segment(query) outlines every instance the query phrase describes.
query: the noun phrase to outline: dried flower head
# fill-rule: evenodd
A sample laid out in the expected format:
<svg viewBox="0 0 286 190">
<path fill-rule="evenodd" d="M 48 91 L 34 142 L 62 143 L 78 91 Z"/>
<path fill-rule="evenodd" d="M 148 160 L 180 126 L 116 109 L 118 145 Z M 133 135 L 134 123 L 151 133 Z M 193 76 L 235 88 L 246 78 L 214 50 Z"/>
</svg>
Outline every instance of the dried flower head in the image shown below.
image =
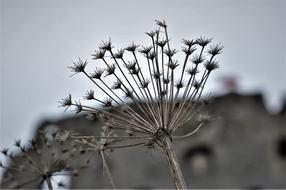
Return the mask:
<svg viewBox="0 0 286 190">
<path fill-rule="evenodd" d="M 94 54 L 92 54 L 93 58 L 93 59 L 97 60 L 95 59 L 103 59 L 105 55 L 106 50 L 100 49 L 101 50 L 96 50 Z"/>
<path fill-rule="evenodd" d="M 100 79 L 101 78 L 103 73 L 104 73 L 104 70 L 103 69 L 97 68 L 94 72 L 90 74 L 90 77 L 96 79 Z"/>
<path fill-rule="evenodd" d="M 92 100 L 95 99 L 94 92 L 93 90 L 89 90 L 88 92 L 87 90 L 85 97 L 84 95 L 84 99 L 88 100 Z"/>
<path fill-rule="evenodd" d="M 168 50 L 164 50 L 164 52 L 167 56 L 168 58 L 172 58 L 178 51 L 175 49 L 166 49 Z"/>
<path fill-rule="evenodd" d="M 122 85 L 122 82 L 119 80 L 118 80 L 114 82 L 112 88 L 112 89 L 117 90 L 117 89 L 121 89 Z"/>
<path fill-rule="evenodd" d="M 72 97 L 70 93 L 69 96 L 65 98 L 63 98 L 60 102 L 59 100 L 60 106 L 58 107 L 65 107 L 65 112 L 72 104 Z"/>
<path fill-rule="evenodd" d="M 74 74 L 75 74 L 79 73 L 84 72 L 85 68 L 87 64 L 87 60 L 83 61 L 83 60 L 79 58 L 79 59 L 78 61 L 73 63 L 73 66 L 69 67 Z"/>
<path fill-rule="evenodd" d="M 43 184 L 47 184 L 48 189 L 52 189 L 53 184 L 52 181 L 55 176 L 64 175 L 74 175 L 77 169 L 83 168 L 84 164 L 80 166 L 74 161 L 80 158 L 83 154 L 79 152 L 78 148 L 69 144 L 59 142 L 48 138 L 44 135 L 40 135 L 37 140 L 32 140 L 27 147 L 23 146 L 20 140 L 15 140 L 15 146 L 19 149 L 19 153 L 13 155 L 8 153 L 8 148 L 1 152 L 8 158 L 9 161 L 7 165 L 1 162 L 1 167 L 5 169 L 4 177 L 1 184 L 3 188 L 40 188 Z M 73 160 L 68 158 L 73 157 Z"/>
<path fill-rule="evenodd" d="M 111 39 L 107 40 L 109 41 L 102 41 L 102 43 L 99 47 L 100 50 L 107 51 L 112 51 L 110 50 L 114 47 L 112 47 Z"/>
<path fill-rule="evenodd" d="M 199 54 L 197 54 L 193 56 L 191 60 L 193 63 L 197 65 L 204 62 L 205 58 Z"/>
<path fill-rule="evenodd" d="M 126 49 L 126 50 L 134 53 L 137 49 L 139 46 L 140 45 L 138 45 L 133 42 L 132 43 L 124 49 Z"/>
<path fill-rule="evenodd" d="M 124 49 L 120 49 L 117 51 L 118 52 L 113 55 L 118 59 L 122 59 L 124 54 Z"/>
<path fill-rule="evenodd" d="M 157 41 L 156 44 L 162 48 L 167 44 L 167 40 L 159 40 L 161 41 Z"/>
<path fill-rule="evenodd" d="M 111 40 L 103 42 L 99 47 L 101 50 L 94 55 L 97 59 L 101 58 L 107 67 L 106 69 L 107 76 L 112 76 L 115 80 L 113 86 L 110 86 L 101 79 L 102 70 L 96 70 L 95 74 L 87 75 L 89 79 L 107 95 L 108 99 L 101 101 L 102 105 L 111 109 L 102 111 L 98 108 L 90 107 L 77 103 L 71 103 L 71 101 L 63 101 L 63 106 L 68 107 L 72 105 L 76 107 L 76 112 L 80 112 L 84 111 L 90 113 L 97 111 L 101 111 L 107 116 L 111 116 L 112 120 L 108 121 L 115 127 L 123 127 L 129 130 L 146 135 L 146 139 L 153 140 L 154 143 L 159 143 L 152 137 L 163 129 L 171 138 L 177 129 L 182 127 L 192 116 L 199 108 L 198 102 L 202 95 L 202 92 L 211 72 L 218 67 L 218 63 L 213 58 L 222 52 L 223 45 L 211 46 L 208 52 L 211 57 L 207 57 L 204 53 L 204 48 L 212 41 L 209 38 L 201 37 L 194 40 L 184 40 L 182 41 L 185 46 L 182 50 L 185 55 L 184 63 L 180 64 L 173 58 L 178 51 L 170 48 L 170 42 L 167 31 L 167 25 L 165 21 L 156 20 L 156 24 L 160 27 L 158 29 L 147 34 L 152 37 L 151 46 L 142 47 L 139 52 L 145 55 L 146 63 L 148 67 L 147 73 L 142 71 L 143 62 L 136 53 L 139 46 L 133 42 L 124 49 L 132 53 L 133 60 L 128 61 L 123 58 L 123 49 L 118 50 L 118 52 L 114 53 Z M 79 64 L 75 65 L 73 71 L 83 71 L 85 66 L 85 62 L 79 61 Z M 129 100 L 140 110 L 136 110 L 128 105 L 124 100 L 124 98 Z M 103 57 L 108 53 L 114 64 L 110 64 L 108 60 Z M 118 108 L 129 107 L 129 110 L 122 114 Z M 85 97 L 88 100 L 93 99 L 93 93 L 89 92 Z M 202 75 L 198 75 L 202 63 L 204 63 L 204 71 Z M 164 36 L 161 33 L 160 28 L 163 29 Z M 124 97 L 119 96 L 120 90 Z M 194 56 L 191 55 L 198 51 Z M 117 72 L 114 68 L 118 68 Z"/>
<path fill-rule="evenodd" d="M 149 32 L 146 32 L 146 34 L 152 38 L 159 32 L 157 30 L 153 30 Z"/>
<path fill-rule="evenodd" d="M 219 65 L 217 61 L 213 60 L 209 61 L 207 61 L 204 65 L 207 71 L 210 72 L 220 67 L 219 66 Z"/>
<path fill-rule="evenodd" d="M 145 55 L 146 56 L 148 56 L 149 52 L 154 48 L 151 46 L 144 46 L 138 51 L 141 53 Z"/>
<path fill-rule="evenodd" d="M 166 24 L 165 20 L 160 21 L 162 20 L 155 20 L 156 24 L 164 28 L 167 28 L 167 24 Z"/>
<path fill-rule="evenodd" d="M 112 45 L 111 40 L 102 43 L 99 48 L 106 51 L 104 55 L 108 54 L 107 56 L 97 55 L 106 66 L 107 75 L 114 79 L 115 83 L 111 86 L 105 82 L 103 78 L 90 76 L 82 69 L 82 73 L 100 90 L 106 95 L 108 99 L 102 100 L 98 100 L 104 108 L 87 106 L 79 103 L 62 104 L 66 107 L 74 106 L 77 112 L 87 112 L 91 117 L 95 113 L 99 113 L 100 117 L 108 126 L 114 130 L 126 130 L 132 133 L 132 135 L 123 136 L 119 135 L 119 139 L 111 142 L 122 143 L 124 139 L 137 139 L 136 143 L 127 146 L 145 145 L 152 148 L 156 145 L 163 148 L 167 156 L 172 158 L 168 158 L 174 176 L 174 182 L 177 188 L 183 189 L 187 187 L 182 181 L 182 175 L 177 167 L 174 160 L 174 154 L 170 152 L 170 140 L 180 138 L 175 134 L 179 128 L 186 127 L 185 123 L 192 119 L 194 115 L 197 115 L 202 106 L 200 100 L 207 81 L 212 71 L 219 67 L 215 59 L 222 51 L 222 45 L 211 46 L 209 50 L 205 51 L 206 47 L 210 44 L 212 39 L 201 37 L 194 40 L 183 40 L 184 47 L 182 49 L 184 58 L 181 64 L 174 57 L 178 55 L 176 49 L 171 49 L 170 41 L 167 30 L 167 25 L 165 21 L 156 20 L 156 24 L 159 26 L 157 30 L 145 34 L 151 37 L 151 45 L 138 49 L 139 45 L 133 43 L 124 49 L 129 52 L 128 60 L 124 58 L 122 49 L 115 53 Z M 195 130 L 181 137 L 189 136 L 198 130 L 205 123 L 205 119 L 201 122 Z M 198 74 L 199 70 L 203 70 L 202 74 Z M 114 137 L 109 136 L 108 139 L 114 139 Z M 142 60 L 138 55 L 143 56 Z M 138 54 L 137 50 L 142 53 Z M 92 96 L 88 96 L 90 100 Z"/>
<path fill-rule="evenodd" d="M 109 65 L 105 70 L 106 70 L 106 76 L 113 75 L 115 71 L 116 67 L 115 64 L 111 64 L 113 65 Z"/>
<path fill-rule="evenodd" d="M 204 47 L 209 44 L 212 40 L 211 38 L 206 38 L 201 36 L 200 38 L 196 39 L 195 43 L 201 46 L 202 47 Z"/>
<path fill-rule="evenodd" d="M 223 46 L 221 44 L 218 44 L 210 46 L 210 50 L 209 48 L 208 53 L 214 56 L 218 55 L 218 54 L 222 53 Z"/>
<path fill-rule="evenodd" d="M 190 48 L 195 45 L 196 45 L 196 41 L 194 40 L 183 39 L 182 42 L 182 43 Z"/>
<path fill-rule="evenodd" d="M 113 151 L 114 148 L 123 148 L 126 146 L 119 147 L 114 145 L 118 142 L 122 140 L 122 137 L 118 137 L 114 132 L 111 126 L 107 125 L 106 125 L 102 127 L 99 135 L 88 136 L 84 136 L 68 131 L 61 132 L 57 134 L 57 139 L 61 141 L 73 143 L 77 143 L 77 144 L 85 146 L 86 148 L 81 150 L 82 152 L 89 151 L 95 151 L 95 152 L 100 154 L 102 160 L 103 166 L 103 172 L 106 173 L 109 180 L 113 188 L 115 189 L 115 185 L 107 163 L 106 156 L 109 152 Z"/>
</svg>

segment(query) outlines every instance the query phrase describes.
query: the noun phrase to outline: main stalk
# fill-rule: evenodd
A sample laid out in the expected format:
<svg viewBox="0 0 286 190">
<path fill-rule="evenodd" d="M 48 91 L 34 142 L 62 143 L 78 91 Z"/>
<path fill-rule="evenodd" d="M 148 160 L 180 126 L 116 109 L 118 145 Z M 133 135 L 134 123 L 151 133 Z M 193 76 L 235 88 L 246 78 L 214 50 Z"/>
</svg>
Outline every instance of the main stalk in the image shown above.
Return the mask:
<svg viewBox="0 0 286 190">
<path fill-rule="evenodd" d="M 178 189 L 187 189 L 187 188 L 182 172 L 176 156 L 176 154 L 173 148 L 173 146 L 169 136 L 166 134 L 167 135 L 163 135 L 161 140 L 162 144 L 162 147 L 166 156 L 167 162 L 171 171 L 174 184 L 177 190 Z"/>
</svg>

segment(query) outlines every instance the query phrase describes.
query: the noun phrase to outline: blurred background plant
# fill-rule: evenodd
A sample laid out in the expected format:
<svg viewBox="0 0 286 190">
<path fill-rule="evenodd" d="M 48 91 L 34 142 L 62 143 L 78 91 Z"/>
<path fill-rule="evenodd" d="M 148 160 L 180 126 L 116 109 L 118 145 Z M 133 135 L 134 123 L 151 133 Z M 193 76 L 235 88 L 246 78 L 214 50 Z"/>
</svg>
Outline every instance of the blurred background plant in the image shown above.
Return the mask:
<svg viewBox="0 0 286 190">
<path fill-rule="evenodd" d="M 10 150 L 5 148 L 0 152 L 9 159 L 4 162 L 1 162 L 0 166 L 6 170 L 6 175 L 2 178 L 1 187 L 4 188 L 19 189 L 47 187 L 48 189 L 59 188 L 65 188 L 65 183 L 61 181 L 57 181 L 57 176 L 77 176 L 77 170 L 86 167 L 89 162 L 89 155 L 85 150 L 81 149 L 72 143 L 62 141 L 60 142 L 55 140 L 56 133 L 50 133 L 43 132 L 43 134 L 32 140 L 28 146 L 22 145 L 20 140 L 15 140 L 15 147 L 19 150 Z"/>
<path fill-rule="evenodd" d="M 118 148 L 123 148 L 128 146 L 114 146 L 113 144 L 118 142 L 122 140 L 122 136 L 121 138 L 117 138 L 110 126 L 106 125 L 102 127 L 102 130 L 99 136 L 83 136 L 79 134 L 68 131 L 61 132 L 57 134 L 57 139 L 63 142 L 76 143 L 83 145 L 85 145 L 85 150 L 92 151 L 96 151 L 94 152 L 99 153 L 103 164 L 103 173 L 106 173 L 111 185 L 115 189 L 116 187 L 106 159 L 105 160 L 106 155 L 113 151 L 113 149 Z"/>
</svg>

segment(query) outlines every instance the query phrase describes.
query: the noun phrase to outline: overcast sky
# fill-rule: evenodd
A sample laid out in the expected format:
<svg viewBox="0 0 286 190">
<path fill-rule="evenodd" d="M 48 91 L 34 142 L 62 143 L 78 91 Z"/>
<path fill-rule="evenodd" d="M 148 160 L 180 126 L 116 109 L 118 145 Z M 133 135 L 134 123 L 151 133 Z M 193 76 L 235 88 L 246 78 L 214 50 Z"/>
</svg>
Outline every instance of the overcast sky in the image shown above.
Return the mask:
<svg viewBox="0 0 286 190">
<path fill-rule="evenodd" d="M 222 42 L 225 47 L 223 54 L 220 58 L 221 67 L 212 77 L 207 90 L 214 94 L 221 93 L 220 78 L 224 76 L 234 76 L 238 78 L 240 90 L 245 93 L 257 91 L 262 92 L 267 100 L 268 106 L 277 106 L 285 92 L 286 54 L 286 39 L 285 20 L 286 6 L 284 0 L 202 0 L 198 1 L 190 0 L 144 0 L 140 1 L 128 0 L 77 0 L 1 0 L 1 29 L 0 33 L 1 59 L 1 99 L 0 103 L 1 111 L 1 125 L 0 148 L 12 145 L 16 138 L 28 139 L 38 122 L 47 117 L 60 117 L 64 110 L 58 108 L 58 101 L 70 93 L 75 97 L 79 98 L 91 87 L 85 78 L 80 76 L 70 77 L 70 73 L 67 67 L 79 57 L 90 59 L 93 52 L 102 40 L 106 40 L 111 37 L 116 47 L 124 47 L 134 40 L 139 43 L 146 44 L 148 39 L 143 33 L 154 28 L 154 19 L 165 19 L 168 24 L 173 47 L 180 48 L 180 39 L 185 38 L 193 38 L 203 36 L 214 38 L 214 42 Z"/>
</svg>

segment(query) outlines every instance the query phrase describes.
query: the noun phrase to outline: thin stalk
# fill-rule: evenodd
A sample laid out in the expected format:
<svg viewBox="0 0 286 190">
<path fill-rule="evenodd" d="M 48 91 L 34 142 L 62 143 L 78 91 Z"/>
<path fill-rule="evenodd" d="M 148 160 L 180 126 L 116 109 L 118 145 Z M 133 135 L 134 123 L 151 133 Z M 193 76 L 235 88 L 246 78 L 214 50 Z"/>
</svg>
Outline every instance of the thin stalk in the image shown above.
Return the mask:
<svg viewBox="0 0 286 190">
<path fill-rule="evenodd" d="M 11 188 L 15 188 L 19 189 L 26 185 L 35 181 L 39 178 L 37 177 L 35 178 L 31 179 L 33 180 L 28 180 L 28 181 L 16 186 L 17 187 L 13 187 Z M 9 169 L 11 169 L 10 167 Z"/>
<path fill-rule="evenodd" d="M 49 190 L 52 190 L 53 188 L 50 177 L 46 177 L 46 180 Z"/>
<path fill-rule="evenodd" d="M 100 151 L 100 153 L 102 160 L 103 164 L 103 168 L 106 173 L 110 183 L 111 184 L 113 189 L 116 189 L 113 179 L 111 174 L 107 163 L 105 157 L 104 153 L 101 149 Z"/>
<path fill-rule="evenodd" d="M 187 189 L 187 188 L 182 172 L 180 167 L 171 141 L 169 136 L 168 135 L 164 135 L 161 140 L 162 144 L 162 147 L 166 156 L 167 162 L 171 171 L 174 184 L 177 190 L 178 189 Z"/>
</svg>

